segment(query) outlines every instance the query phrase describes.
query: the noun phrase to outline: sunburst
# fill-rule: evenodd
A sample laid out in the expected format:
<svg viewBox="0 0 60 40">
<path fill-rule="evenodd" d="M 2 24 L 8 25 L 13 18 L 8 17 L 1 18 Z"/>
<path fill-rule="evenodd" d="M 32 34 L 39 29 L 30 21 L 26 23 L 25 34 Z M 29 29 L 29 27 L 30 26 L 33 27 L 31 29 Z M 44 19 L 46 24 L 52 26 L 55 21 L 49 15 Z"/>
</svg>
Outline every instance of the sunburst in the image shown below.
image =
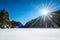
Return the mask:
<svg viewBox="0 0 60 40">
<path fill-rule="evenodd" d="M 55 11 L 56 8 L 60 6 L 56 6 L 57 5 L 57 2 L 53 3 L 53 1 L 51 1 L 48 3 L 45 4 L 43 2 L 42 5 L 40 5 L 40 7 L 38 9 L 39 10 L 38 13 L 42 14 L 42 17 L 44 21 L 44 24 L 41 25 L 45 25 L 47 27 L 46 25 L 48 25 L 47 22 L 45 22 L 46 21 L 46 16 L 52 24 L 54 26 L 55 25 L 57 26 L 55 23 L 55 22 L 53 22 L 53 20 L 51 20 L 51 17 L 53 17 L 52 15 L 47 15 L 50 14 L 52 12 Z M 42 24 L 42 19 L 41 18 L 39 18 L 30 26 L 31 28 L 39 19 L 41 19 L 40 21 L 41 21 Z M 46 24 L 46 25 L 45 25 Z"/>
</svg>

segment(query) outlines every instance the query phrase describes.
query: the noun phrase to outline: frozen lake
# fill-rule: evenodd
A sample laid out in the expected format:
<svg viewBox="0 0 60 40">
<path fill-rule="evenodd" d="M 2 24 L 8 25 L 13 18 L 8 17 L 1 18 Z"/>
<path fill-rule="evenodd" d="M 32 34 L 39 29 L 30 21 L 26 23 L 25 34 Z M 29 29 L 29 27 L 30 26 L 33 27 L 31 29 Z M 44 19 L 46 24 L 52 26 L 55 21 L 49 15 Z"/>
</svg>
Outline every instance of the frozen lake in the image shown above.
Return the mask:
<svg viewBox="0 0 60 40">
<path fill-rule="evenodd" d="M 46 29 L 42 28 L 44 29 L 40 28 L 39 29 L 37 28 L 38 29 L 34 28 L 35 29 L 31 28 L 33 29 L 29 28 L 31 29 L 27 28 L 29 29 L 25 28 L 26 29 L 22 28 L 18 29 L 20 28 L 15 28 L 13 29 L 0 29 L 0 40 L 60 40 L 60 29 L 52 29 L 44 28 Z"/>
</svg>

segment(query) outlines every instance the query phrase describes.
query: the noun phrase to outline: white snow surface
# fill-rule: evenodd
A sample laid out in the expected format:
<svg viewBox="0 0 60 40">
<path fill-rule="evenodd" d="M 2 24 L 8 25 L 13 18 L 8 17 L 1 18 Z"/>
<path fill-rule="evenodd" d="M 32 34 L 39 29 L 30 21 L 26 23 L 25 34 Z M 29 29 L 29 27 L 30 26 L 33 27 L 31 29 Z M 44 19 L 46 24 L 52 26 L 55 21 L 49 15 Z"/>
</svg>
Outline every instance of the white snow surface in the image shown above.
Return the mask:
<svg viewBox="0 0 60 40">
<path fill-rule="evenodd" d="M 58 29 L 55 28 L 54 29 L 52 28 L 53 29 L 46 28 L 10 28 L 12 29 L 8 28 L 10 29 L 0 29 L 0 40 L 60 40 L 60 29 L 56 28 Z"/>
</svg>

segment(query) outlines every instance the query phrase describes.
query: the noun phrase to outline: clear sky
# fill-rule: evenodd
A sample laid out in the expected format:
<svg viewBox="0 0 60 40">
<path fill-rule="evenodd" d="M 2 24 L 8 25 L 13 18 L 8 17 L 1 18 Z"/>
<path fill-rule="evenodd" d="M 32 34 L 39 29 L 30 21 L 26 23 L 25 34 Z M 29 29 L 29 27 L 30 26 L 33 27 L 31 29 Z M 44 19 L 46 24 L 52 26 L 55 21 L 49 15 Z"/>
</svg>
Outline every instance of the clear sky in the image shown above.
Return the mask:
<svg viewBox="0 0 60 40">
<path fill-rule="evenodd" d="M 39 10 L 42 8 L 44 8 L 48 6 L 49 4 L 49 7 L 48 7 L 51 11 L 55 11 L 60 9 L 60 0 L 0 0 L 0 9 L 1 9 L 5 8 L 6 10 L 7 11 L 8 11 L 10 19 L 11 20 L 19 21 L 23 24 L 24 24 L 29 21 L 36 18 L 42 14 L 40 12 L 39 14 Z"/>
</svg>

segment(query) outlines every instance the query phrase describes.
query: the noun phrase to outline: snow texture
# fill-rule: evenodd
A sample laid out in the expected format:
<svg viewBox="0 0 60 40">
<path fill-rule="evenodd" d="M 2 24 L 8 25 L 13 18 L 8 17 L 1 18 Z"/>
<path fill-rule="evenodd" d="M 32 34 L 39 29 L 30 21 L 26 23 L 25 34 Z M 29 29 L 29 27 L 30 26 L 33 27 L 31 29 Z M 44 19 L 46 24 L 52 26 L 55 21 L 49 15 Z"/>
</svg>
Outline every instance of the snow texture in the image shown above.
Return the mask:
<svg viewBox="0 0 60 40">
<path fill-rule="evenodd" d="M 60 29 L 56 28 L 58 29 L 52 29 L 54 28 L 51 29 L 47 28 L 43 29 L 45 28 L 33 28 L 35 29 L 31 28 L 13 28 L 15 29 L 12 28 L 10 29 L 0 29 L 0 40 L 60 40 Z"/>
</svg>

